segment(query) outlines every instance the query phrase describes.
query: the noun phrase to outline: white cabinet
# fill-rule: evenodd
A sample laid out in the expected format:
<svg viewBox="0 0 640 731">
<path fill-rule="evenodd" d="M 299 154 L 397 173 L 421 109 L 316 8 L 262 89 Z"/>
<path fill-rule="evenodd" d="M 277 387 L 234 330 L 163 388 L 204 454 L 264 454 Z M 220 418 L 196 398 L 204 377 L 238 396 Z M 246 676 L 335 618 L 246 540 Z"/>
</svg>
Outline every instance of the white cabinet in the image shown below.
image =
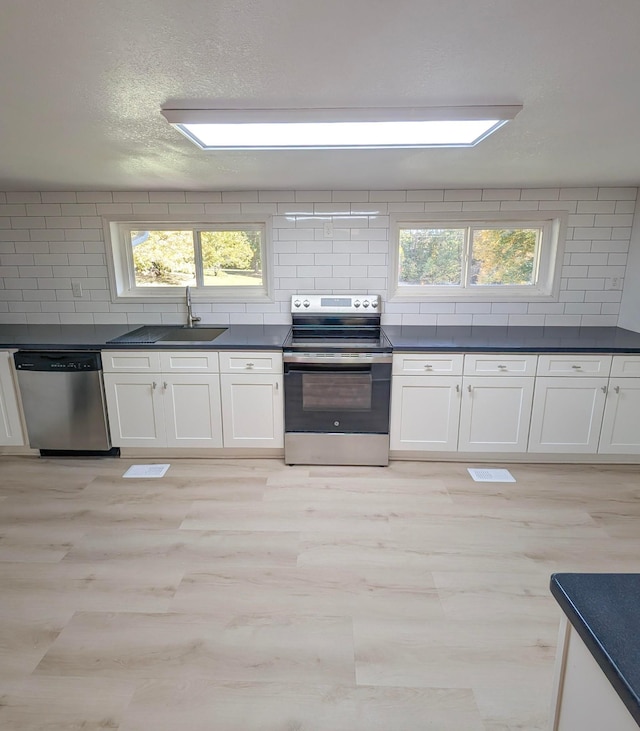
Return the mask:
<svg viewBox="0 0 640 731">
<path fill-rule="evenodd" d="M 598 452 L 604 454 L 640 454 L 640 356 L 628 355 L 613 356 L 611 371 L 611 376 L 609 380 Z"/>
<path fill-rule="evenodd" d="M 458 451 L 483 452 L 525 452 L 527 448 L 537 357 L 532 355 L 490 354 L 471 354 L 465 356 L 463 385 L 458 446 Z"/>
<path fill-rule="evenodd" d="M 393 359 L 393 370 L 390 427 L 390 450 L 449 451 L 455 451 L 457 447 L 462 381 L 463 355 L 457 354 L 394 354 Z"/>
<path fill-rule="evenodd" d="M 282 352 L 262 351 L 264 352 L 220 352 L 220 374 L 223 432 L 223 447 L 268 448 L 284 448 L 284 413 Z"/>
<path fill-rule="evenodd" d="M 11 351 L 0 351 L 0 446 L 24 446 L 25 442 L 22 425 L 16 381 L 14 375 L 13 355 Z"/>
<path fill-rule="evenodd" d="M 221 411 L 217 353 L 189 351 L 108 351 L 103 353 L 104 383 L 112 441 L 115 446 L 128 447 L 222 447 Z"/>
<path fill-rule="evenodd" d="M 543 453 L 597 453 L 612 357 L 608 355 L 578 355 L 574 357 L 565 355 L 540 355 L 538 362 L 529 441 L 529 451 Z"/>
<path fill-rule="evenodd" d="M 584 354 L 452 353 L 416 353 L 394 354 L 391 405 L 390 446 L 393 451 L 454 452 L 484 454 L 553 454 L 570 456 L 580 454 L 640 456 L 640 354 Z"/>
</svg>

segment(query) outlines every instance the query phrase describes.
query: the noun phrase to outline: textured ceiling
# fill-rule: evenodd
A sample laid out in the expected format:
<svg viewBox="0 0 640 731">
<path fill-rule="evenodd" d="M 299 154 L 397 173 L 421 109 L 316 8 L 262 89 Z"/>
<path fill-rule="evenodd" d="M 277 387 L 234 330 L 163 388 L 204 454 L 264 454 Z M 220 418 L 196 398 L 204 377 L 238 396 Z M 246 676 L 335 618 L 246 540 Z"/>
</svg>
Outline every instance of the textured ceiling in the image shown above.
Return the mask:
<svg viewBox="0 0 640 731">
<path fill-rule="evenodd" d="M 181 0 L 0 0 L 0 190 L 177 190 L 316 189 L 629 185 L 640 184 L 640 42 L 640 2 L 636 0 L 481 0 Z M 416 106 L 490 104 L 521 104 L 525 107 L 516 119 L 476 148 L 443 150 L 202 152 L 171 128 L 159 114 L 161 105 L 179 106 L 187 100 L 233 106 L 267 107 Z"/>
</svg>

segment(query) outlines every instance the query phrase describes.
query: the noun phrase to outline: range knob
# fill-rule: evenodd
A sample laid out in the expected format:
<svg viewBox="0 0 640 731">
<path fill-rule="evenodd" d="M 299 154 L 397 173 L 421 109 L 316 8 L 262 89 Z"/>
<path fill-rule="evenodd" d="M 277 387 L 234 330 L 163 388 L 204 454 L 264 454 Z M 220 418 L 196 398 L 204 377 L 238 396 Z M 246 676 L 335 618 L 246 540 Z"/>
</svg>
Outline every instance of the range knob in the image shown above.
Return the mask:
<svg viewBox="0 0 640 731">
<path fill-rule="evenodd" d="M 364 300 L 363 305 L 366 308 L 368 308 L 370 303 L 369 302 L 368 300 Z"/>
<path fill-rule="evenodd" d="M 308 308 L 310 305 L 310 301 L 305 299 L 303 302 L 303 306 L 306 308 Z"/>
<path fill-rule="evenodd" d="M 296 308 L 300 307 L 301 301 L 296 299 L 295 301 L 294 299 L 294 303 L 293 303 Z"/>
<path fill-rule="evenodd" d="M 377 308 L 378 306 L 378 302 L 377 300 L 373 300 L 371 303 L 372 308 Z"/>
<path fill-rule="evenodd" d="M 361 304 L 359 300 L 355 300 L 354 303 L 353 303 L 356 308 L 359 308 Z"/>
</svg>

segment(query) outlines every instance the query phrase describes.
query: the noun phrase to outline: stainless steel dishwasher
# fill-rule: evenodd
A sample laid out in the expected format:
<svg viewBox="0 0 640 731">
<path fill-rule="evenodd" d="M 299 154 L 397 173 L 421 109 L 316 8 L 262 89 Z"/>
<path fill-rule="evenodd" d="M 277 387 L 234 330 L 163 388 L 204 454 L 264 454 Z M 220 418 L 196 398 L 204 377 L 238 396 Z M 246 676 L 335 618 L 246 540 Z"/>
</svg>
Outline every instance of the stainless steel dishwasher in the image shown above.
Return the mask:
<svg viewBox="0 0 640 731">
<path fill-rule="evenodd" d="M 52 452 L 75 453 L 112 453 L 105 403 L 100 352 L 18 351 L 14 356 L 30 447 L 39 449 L 43 455 Z"/>
</svg>

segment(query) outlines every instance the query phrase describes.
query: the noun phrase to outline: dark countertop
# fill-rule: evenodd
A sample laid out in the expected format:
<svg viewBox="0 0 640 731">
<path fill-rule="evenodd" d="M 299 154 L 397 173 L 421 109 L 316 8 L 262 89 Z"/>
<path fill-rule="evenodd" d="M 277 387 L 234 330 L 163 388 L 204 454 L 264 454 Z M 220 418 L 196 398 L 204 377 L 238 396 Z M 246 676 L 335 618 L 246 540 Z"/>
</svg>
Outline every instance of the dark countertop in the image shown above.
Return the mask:
<svg viewBox="0 0 640 731">
<path fill-rule="evenodd" d="M 490 326 L 461 327 L 383 326 L 395 352 L 519 352 L 524 353 L 549 352 L 640 353 L 640 333 L 613 327 L 494 327 Z M 150 347 L 145 344 L 110 343 L 112 339 L 136 329 L 143 325 L 0 325 L 0 348 L 81 350 L 86 349 L 136 349 Z M 258 349 L 281 349 L 290 329 L 289 325 L 238 325 L 225 326 L 227 330 L 208 345 L 185 343 L 175 344 L 152 343 L 155 349 Z M 217 327 L 214 323 L 206 327 Z"/>
<path fill-rule="evenodd" d="M 384 330 L 396 352 L 409 351 L 440 352 L 446 351 L 453 352 L 558 352 L 627 353 L 640 352 L 640 333 L 616 327 L 500 327 L 490 326 L 458 327 L 385 326 Z"/>
<path fill-rule="evenodd" d="M 591 574 L 566 573 L 552 575 L 550 584 L 551 592 L 567 616 L 568 620 L 578 633 L 636 722 L 640 725 L 640 574 Z"/>
<path fill-rule="evenodd" d="M 177 345 L 173 343 L 133 344 L 112 343 L 108 341 L 143 326 L 137 325 L 0 325 L 0 348 L 13 348 L 33 350 L 62 350 L 141 349 L 148 348 L 170 350 L 205 349 L 220 350 L 281 349 L 284 341 L 290 330 L 290 325 L 220 325 L 229 329 L 209 344 L 205 345 L 186 342 Z"/>
</svg>

